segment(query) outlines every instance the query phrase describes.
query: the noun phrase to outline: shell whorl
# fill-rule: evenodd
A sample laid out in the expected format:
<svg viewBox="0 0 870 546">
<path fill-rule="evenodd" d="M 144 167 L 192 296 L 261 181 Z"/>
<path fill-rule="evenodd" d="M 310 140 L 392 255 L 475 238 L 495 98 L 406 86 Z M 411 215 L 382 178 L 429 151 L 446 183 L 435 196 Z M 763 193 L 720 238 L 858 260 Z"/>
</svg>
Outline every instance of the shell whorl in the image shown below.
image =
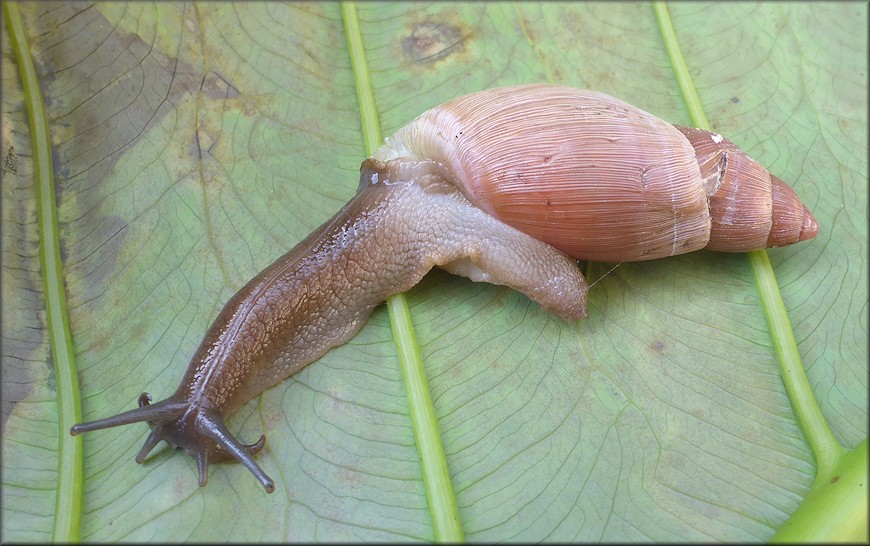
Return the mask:
<svg viewBox="0 0 870 546">
<path fill-rule="evenodd" d="M 813 237 L 818 225 L 794 193 L 730 142 L 705 131 L 674 126 L 646 112 L 602 93 L 556 85 L 528 85 L 493 89 L 459 97 L 425 112 L 392 136 L 372 157 L 377 160 L 430 159 L 443 164 L 455 183 L 472 203 L 504 222 L 579 259 L 603 261 L 632 261 L 658 258 L 705 248 L 724 251 L 748 251 Z"/>
<path fill-rule="evenodd" d="M 707 248 L 712 250 L 734 252 L 787 245 L 814 237 L 818 231 L 818 223 L 793 190 L 723 136 L 696 128 L 677 126 L 678 130 L 684 134 L 695 150 L 701 176 L 710 201 L 711 235 Z"/>
</svg>

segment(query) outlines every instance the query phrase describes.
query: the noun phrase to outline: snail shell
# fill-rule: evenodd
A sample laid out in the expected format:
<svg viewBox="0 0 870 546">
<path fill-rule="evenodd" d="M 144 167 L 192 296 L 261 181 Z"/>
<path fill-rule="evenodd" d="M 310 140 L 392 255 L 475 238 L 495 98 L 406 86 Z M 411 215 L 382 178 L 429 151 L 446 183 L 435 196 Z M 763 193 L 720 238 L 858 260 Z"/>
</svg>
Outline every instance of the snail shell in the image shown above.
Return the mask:
<svg viewBox="0 0 870 546">
<path fill-rule="evenodd" d="M 602 93 L 555 85 L 530 85 L 492 89 L 460 97 L 427 111 L 392 136 L 372 157 L 382 162 L 423 158 L 443 163 L 457 186 L 472 203 L 504 222 L 579 259 L 617 262 L 659 258 L 706 248 L 719 251 L 740 252 L 785 245 L 814 237 L 818 229 L 817 222 L 791 189 L 724 137 L 698 129 L 674 126 L 646 112 Z"/>
<path fill-rule="evenodd" d="M 506 285 L 519 291 L 566 320 L 576 320 L 586 315 L 587 285 L 573 258 L 609 261 L 647 260 L 704 248 L 727 251 L 747 251 L 809 239 L 817 234 L 818 224 L 793 191 L 723 137 L 697 129 L 676 127 L 614 98 L 599 93 L 552 85 L 534 85 L 490 90 L 458 98 L 426 112 L 398 132 L 362 164 L 359 191 L 335 216 L 247 283 L 226 304 L 205 335 L 175 393 L 153 405 L 147 392 L 139 396 L 139 407 L 114 416 L 73 426 L 72 435 L 146 420 L 152 431 L 135 460 L 140 463 L 161 440 L 182 448 L 196 458 L 200 485 L 206 485 L 209 463 L 234 459 L 246 465 L 269 493 L 275 485 L 254 459 L 266 439 L 244 445 L 226 429 L 225 420 L 247 401 L 354 336 L 375 307 L 390 295 L 410 289 L 435 265 L 479 281 Z"/>
</svg>

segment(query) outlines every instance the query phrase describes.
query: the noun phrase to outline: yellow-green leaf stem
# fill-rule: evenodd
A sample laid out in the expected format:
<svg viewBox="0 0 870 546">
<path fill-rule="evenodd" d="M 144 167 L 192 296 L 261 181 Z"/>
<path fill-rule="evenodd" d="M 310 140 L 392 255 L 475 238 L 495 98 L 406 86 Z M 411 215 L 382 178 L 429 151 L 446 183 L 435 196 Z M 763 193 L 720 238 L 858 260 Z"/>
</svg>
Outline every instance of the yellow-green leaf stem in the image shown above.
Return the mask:
<svg viewBox="0 0 870 546">
<path fill-rule="evenodd" d="M 83 458 L 81 437 L 72 437 L 68 431 L 81 418 L 80 395 L 65 293 L 63 266 L 61 259 L 49 128 L 38 78 L 29 49 L 26 30 L 17 3 L 5 2 L 4 7 L 8 31 L 19 69 L 32 139 L 33 158 L 41 271 L 46 309 L 46 320 L 52 354 L 58 401 L 58 462 L 53 541 L 58 542 L 74 542 L 79 541 L 82 503 Z"/>
<path fill-rule="evenodd" d="M 464 542 L 464 535 L 442 444 L 437 420 L 428 387 L 420 351 L 414 331 L 405 294 L 398 294 L 386 300 L 390 321 L 409 404 L 409 412 L 421 466 L 425 491 L 432 520 L 435 540 L 441 542 Z M 365 55 L 365 51 L 355 4 L 344 1 L 341 5 L 342 14 L 360 107 L 362 128 L 367 154 L 371 154 L 382 143 L 377 110 Z"/>
<path fill-rule="evenodd" d="M 381 144 L 382 140 L 379 123 L 379 118 L 365 52 L 356 6 L 351 2 L 341 2 L 342 17 L 348 42 L 349 53 L 355 80 L 355 85 L 359 103 L 363 137 L 367 156 L 371 155 Z"/>
<path fill-rule="evenodd" d="M 853 543 L 868 543 L 867 515 L 868 511 L 868 482 L 867 478 L 868 456 L 868 441 L 866 440 L 856 448 L 845 453 L 835 461 L 829 476 L 822 480 L 817 479 L 813 486 L 796 511 L 777 531 L 770 542 L 783 543 L 809 542 L 822 543 L 848 542 Z"/>
<path fill-rule="evenodd" d="M 387 301 L 394 341 L 397 349 L 409 404 L 409 410 L 420 460 L 427 500 L 432 519 L 435 540 L 439 542 L 464 542 L 464 534 L 442 444 L 437 420 L 429 391 L 420 350 L 415 337 L 406 298 L 401 294 Z"/>
<path fill-rule="evenodd" d="M 816 461 L 816 477 L 810 491 L 796 511 L 774 536 L 777 541 L 867 541 L 867 440 L 853 450 L 847 451 L 837 441 L 822 413 L 807 378 L 782 296 L 766 251 L 760 250 L 748 254 L 780 369 L 782 379 L 800 425 Z M 654 2 L 653 7 L 673 69 L 693 123 L 696 127 L 711 130 L 680 48 L 667 6 L 662 2 Z"/>
<path fill-rule="evenodd" d="M 803 367 L 787 312 L 768 256 L 765 251 L 749 252 L 749 258 L 761 298 L 761 303 L 768 321 L 775 352 L 779 361 L 782 378 L 790 399 L 798 421 L 814 455 L 817 466 L 816 483 L 828 480 L 844 451 L 843 447 L 838 443 L 820 410 Z"/>
<path fill-rule="evenodd" d="M 688 109 L 691 119 L 697 128 L 709 130 L 710 125 L 707 119 L 683 55 L 670 18 L 668 8 L 664 2 L 654 2 L 653 7 L 658 25 L 663 38 L 663 42 L 674 72 L 676 80 Z"/>
</svg>

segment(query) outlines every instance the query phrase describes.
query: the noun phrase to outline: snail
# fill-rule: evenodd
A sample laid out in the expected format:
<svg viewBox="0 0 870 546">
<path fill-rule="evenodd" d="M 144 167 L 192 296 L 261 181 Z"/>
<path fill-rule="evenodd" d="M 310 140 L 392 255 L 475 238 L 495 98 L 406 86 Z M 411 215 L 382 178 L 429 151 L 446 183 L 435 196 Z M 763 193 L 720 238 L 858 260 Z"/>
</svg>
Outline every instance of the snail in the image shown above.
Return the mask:
<svg viewBox="0 0 870 546">
<path fill-rule="evenodd" d="M 792 189 L 719 134 L 670 124 L 644 111 L 602 93 L 556 85 L 529 85 L 492 89 L 460 97 L 425 112 L 391 137 L 361 166 L 358 192 L 337 214 L 252 279 L 228 301 L 206 333 L 174 395 L 155 403 L 143 392 L 135 410 L 71 427 L 71 435 L 146 420 L 152 430 L 135 459 L 139 464 L 162 439 L 196 458 L 200 486 L 206 485 L 209 463 L 231 460 L 242 462 L 270 493 L 275 485 L 253 458 L 264 447 L 265 437 L 248 446 L 229 433 L 223 421 L 249 400 L 355 335 L 376 306 L 392 295 L 412 288 L 434 265 L 475 280 L 505 285 L 520 291 L 566 321 L 584 318 L 587 287 L 576 259 L 613 262 L 648 260 L 702 249 L 741 252 L 790 244 L 815 237 L 819 224 Z"/>
</svg>

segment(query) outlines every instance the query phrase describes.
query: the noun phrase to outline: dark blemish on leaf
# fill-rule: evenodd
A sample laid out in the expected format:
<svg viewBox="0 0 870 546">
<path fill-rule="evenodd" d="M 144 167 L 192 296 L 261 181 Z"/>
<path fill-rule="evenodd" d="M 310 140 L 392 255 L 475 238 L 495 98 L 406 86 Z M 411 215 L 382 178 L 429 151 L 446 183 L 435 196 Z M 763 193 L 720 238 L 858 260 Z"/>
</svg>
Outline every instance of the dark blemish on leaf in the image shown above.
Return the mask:
<svg viewBox="0 0 870 546">
<path fill-rule="evenodd" d="M 68 163 L 61 160 L 61 155 L 59 150 L 59 146 L 52 146 L 51 149 L 52 161 L 52 165 L 54 173 L 54 184 L 55 196 L 57 205 L 60 205 L 61 201 L 61 192 L 63 188 L 61 181 L 69 179 L 69 167 Z"/>
<path fill-rule="evenodd" d="M 834 476 L 830 481 L 831 484 L 833 484 L 840 480 L 840 476 L 838 475 L 836 476 Z"/>
<path fill-rule="evenodd" d="M 658 353 L 662 354 L 664 350 L 665 346 L 663 342 L 660 340 L 656 340 L 651 344 L 652 349 Z"/>
<path fill-rule="evenodd" d="M 14 146 L 10 145 L 4 157 L 3 163 L 2 172 L 4 176 L 9 174 L 17 176 L 18 172 L 18 165 L 17 156 L 15 153 Z"/>
<path fill-rule="evenodd" d="M 75 291 L 79 297 L 89 301 L 100 297 L 104 291 L 107 283 L 115 269 L 115 265 L 128 232 L 128 224 L 123 218 L 113 215 L 105 215 L 96 220 L 93 231 L 76 244 L 77 255 L 66 258 L 65 269 L 68 278 L 76 281 L 81 286 Z"/>
<path fill-rule="evenodd" d="M 196 156 L 201 160 L 203 156 L 199 136 L 199 131 L 195 131 L 194 135 L 195 139 Z"/>
<path fill-rule="evenodd" d="M 732 97 L 731 97 L 730 101 L 731 103 L 736 104 L 740 102 L 740 99 L 736 96 Z"/>
<path fill-rule="evenodd" d="M 526 36 L 528 41 L 535 47 L 537 43 L 537 36 L 535 32 L 532 24 L 529 19 L 525 17 L 520 17 L 520 24 L 523 30 L 523 32 Z"/>
<path fill-rule="evenodd" d="M 3 327 L 0 333 L 0 346 L 3 350 L 2 365 L 2 379 L 0 385 L 0 425 L 5 431 L 6 423 L 20 401 L 28 399 L 35 387 L 54 384 L 51 352 L 47 341 L 44 293 L 40 271 L 39 242 L 36 211 L 32 205 L 33 193 L 33 179 L 29 176 L 4 176 L 13 173 L 8 169 L 18 170 L 18 158 L 13 145 L 9 143 L 5 156 L 2 181 L 4 205 L 2 229 L 4 242 L 3 265 Z M 30 136 L 22 133 L 15 134 L 10 131 L 9 140 L 29 142 Z M 17 409 L 26 417 L 33 407 L 31 403 Z M 27 144 L 20 144 L 18 150 L 28 150 Z"/>
<path fill-rule="evenodd" d="M 209 73 L 203 78 L 203 82 L 201 86 L 201 92 L 210 99 L 238 99 L 241 95 L 237 88 L 219 73 L 213 71 Z"/>
<path fill-rule="evenodd" d="M 163 123 L 182 112 L 178 107 L 196 100 L 203 78 L 201 69 L 172 56 L 152 43 L 157 28 L 142 28 L 142 37 L 126 31 L 94 9 L 79 3 L 57 4 L 35 4 L 38 12 L 30 20 L 30 29 L 51 130 L 55 190 L 61 221 L 61 254 L 69 273 L 67 289 L 71 307 L 102 305 L 100 295 L 113 275 L 126 232 L 126 219 L 111 214 L 113 204 L 132 193 L 132 180 L 118 178 L 117 161 L 132 156 L 126 153 L 146 138 L 154 141 L 137 156 L 142 164 L 167 162 L 175 148 L 160 148 L 171 143 Z M 160 36 L 165 45 L 175 40 L 181 51 L 186 32 L 180 18 L 161 19 Z M 129 206 L 145 207 L 165 190 L 157 180 L 142 179 L 136 183 L 148 184 L 151 194 Z M 167 5 L 167 9 L 193 13 L 194 6 Z M 187 161 L 189 171 L 194 165 L 189 147 L 178 161 Z M 181 130 L 187 120 L 172 120 L 169 129 Z M 236 92 L 232 86 L 225 84 L 223 96 Z M 215 86 L 226 81 L 215 74 Z M 111 196 L 107 198 L 106 184 L 111 184 Z"/>
<path fill-rule="evenodd" d="M 77 4 L 48 9 L 34 20 L 33 35 L 57 45 L 39 49 L 43 90 L 53 131 L 52 138 L 57 154 L 54 158 L 55 178 L 59 206 L 63 206 L 63 194 L 68 191 L 75 195 L 78 209 L 92 211 L 95 204 L 90 199 L 99 199 L 97 187 L 113 173 L 116 161 L 143 138 L 149 138 L 151 129 L 159 126 L 165 117 L 174 113 L 177 106 L 192 98 L 202 79 L 196 68 L 167 55 L 135 34 L 125 31 L 93 9 Z M 180 43 L 184 31 L 180 22 L 176 25 L 164 24 L 160 33 L 171 40 L 173 33 Z M 142 29 L 147 37 L 149 29 Z"/>
<path fill-rule="evenodd" d="M 459 25 L 431 20 L 426 20 L 415 25 L 409 32 L 402 42 L 402 48 L 407 59 L 412 63 L 418 65 L 431 65 L 442 59 L 463 52 L 468 38 L 468 33 L 463 31 Z"/>
<path fill-rule="evenodd" d="M 131 325 L 130 330 L 130 340 L 134 342 L 139 343 L 146 339 L 149 331 L 150 321 L 146 320 L 134 320 Z"/>
</svg>

